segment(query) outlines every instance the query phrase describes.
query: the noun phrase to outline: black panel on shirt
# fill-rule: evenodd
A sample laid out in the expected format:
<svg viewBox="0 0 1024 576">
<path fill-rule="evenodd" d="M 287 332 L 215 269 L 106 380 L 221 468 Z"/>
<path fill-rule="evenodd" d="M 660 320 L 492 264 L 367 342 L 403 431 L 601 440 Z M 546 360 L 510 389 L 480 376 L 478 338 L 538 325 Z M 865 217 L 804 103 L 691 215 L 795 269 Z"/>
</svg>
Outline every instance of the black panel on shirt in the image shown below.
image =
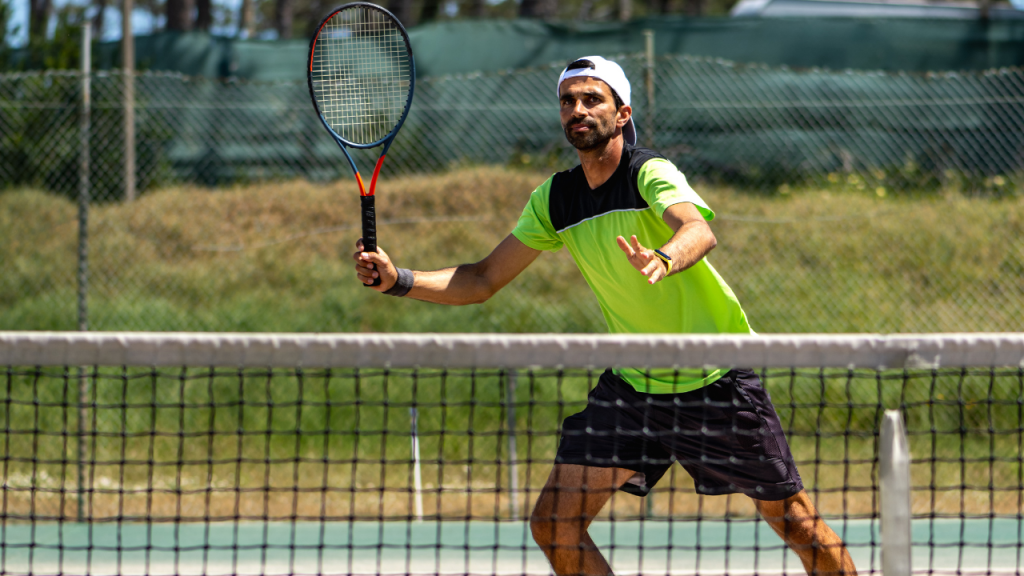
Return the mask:
<svg viewBox="0 0 1024 576">
<path fill-rule="evenodd" d="M 586 220 L 614 211 L 643 209 L 649 206 L 640 193 L 637 181 L 641 167 L 649 160 L 664 156 L 645 148 L 627 146 L 624 147 L 620 164 L 613 175 L 603 184 L 596 189 L 591 190 L 581 166 L 554 175 L 549 196 L 549 211 L 552 224 L 555 230 L 559 232 Z"/>
</svg>

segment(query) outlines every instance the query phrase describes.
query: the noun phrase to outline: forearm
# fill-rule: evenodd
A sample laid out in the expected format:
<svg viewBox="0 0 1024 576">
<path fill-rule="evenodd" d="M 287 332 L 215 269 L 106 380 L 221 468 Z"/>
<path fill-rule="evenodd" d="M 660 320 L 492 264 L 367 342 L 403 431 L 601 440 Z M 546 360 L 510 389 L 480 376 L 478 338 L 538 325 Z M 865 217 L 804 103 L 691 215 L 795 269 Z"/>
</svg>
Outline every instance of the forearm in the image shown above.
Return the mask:
<svg viewBox="0 0 1024 576">
<path fill-rule="evenodd" d="M 687 269 L 701 260 L 717 245 L 717 241 L 707 224 L 702 220 L 693 220 L 681 225 L 670 240 L 659 249 L 672 259 L 672 274 Z"/>
<path fill-rule="evenodd" d="M 483 273 L 482 266 L 478 264 L 466 264 L 434 271 L 413 271 L 413 285 L 406 297 L 439 304 L 456 305 L 464 305 L 482 303 L 491 297 L 495 291 L 490 281 Z"/>
</svg>

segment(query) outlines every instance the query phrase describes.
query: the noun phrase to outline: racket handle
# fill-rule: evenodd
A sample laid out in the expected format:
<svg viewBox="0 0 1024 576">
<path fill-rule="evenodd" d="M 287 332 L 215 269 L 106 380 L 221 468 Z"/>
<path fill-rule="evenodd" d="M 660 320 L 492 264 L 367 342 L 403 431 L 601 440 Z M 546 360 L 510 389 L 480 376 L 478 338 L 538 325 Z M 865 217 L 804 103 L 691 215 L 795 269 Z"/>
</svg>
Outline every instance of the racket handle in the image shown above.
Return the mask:
<svg viewBox="0 0 1024 576">
<path fill-rule="evenodd" d="M 360 196 L 362 221 L 362 230 L 363 250 L 366 252 L 377 252 L 377 245 L 375 215 L 375 196 Z M 378 275 L 374 280 L 372 284 L 363 286 L 379 286 L 381 283 L 381 279 Z"/>
</svg>

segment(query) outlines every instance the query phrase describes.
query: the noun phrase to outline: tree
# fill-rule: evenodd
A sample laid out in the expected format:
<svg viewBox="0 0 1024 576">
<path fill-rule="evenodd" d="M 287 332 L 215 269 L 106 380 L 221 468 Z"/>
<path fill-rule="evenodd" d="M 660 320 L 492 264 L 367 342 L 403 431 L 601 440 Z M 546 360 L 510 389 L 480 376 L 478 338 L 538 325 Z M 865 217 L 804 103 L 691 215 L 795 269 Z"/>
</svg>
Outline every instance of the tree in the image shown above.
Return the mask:
<svg viewBox="0 0 1024 576">
<path fill-rule="evenodd" d="M 478 19 L 487 17 L 488 13 L 488 9 L 486 0 L 470 0 L 466 15 L 472 18 Z"/>
<path fill-rule="evenodd" d="M 414 24 L 412 14 L 412 0 L 389 0 L 387 8 L 404 26 L 409 27 Z"/>
<path fill-rule="evenodd" d="M 212 21 L 212 11 L 211 0 L 195 0 L 196 6 L 196 18 L 194 26 L 195 29 L 205 31 L 209 31 Z"/>
<path fill-rule="evenodd" d="M 107 5 L 107 0 L 97 0 L 96 4 L 97 8 L 97 14 L 92 18 L 93 37 L 99 39 L 102 37 L 105 21 L 105 12 Z"/>
<path fill-rule="evenodd" d="M 252 38 L 255 34 L 255 0 L 242 0 L 239 10 L 239 19 L 238 37 Z"/>
<path fill-rule="evenodd" d="M 439 16 L 441 5 L 441 0 L 424 0 L 419 21 L 421 23 L 423 23 L 435 20 Z"/>
<path fill-rule="evenodd" d="M 617 5 L 617 14 L 618 20 L 625 22 L 629 20 L 632 16 L 632 4 L 631 0 L 618 0 Z"/>
<path fill-rule="evenodd" d="M 45 37 L 48 24 L 52 11 L 52 4 L 51 0 L 30 0 L 29 31 L 30 38 L 34 38 L 41 39 Z"/>
<path fill-rule="evenodd" d="M 7 38 L 7 25 L 10 20 L 11 10 L 7 0 L 0 0 L 0 70 L 7 69 L 10 57 L 10 49 Z"/>
<path fill-rule="evenodd" d="M 292 38 L 292 28 L 294 20 L 294 0 L 276 0 L 274 16 L 274 25 L 280 39 L 288 39 Z"/>
<path fill-rule="evenodd" d="M 166 29 L 177 31 L 189 31 L 192 27 L 192 13 L 195 6 L 193 0 L 166 0 Z"/>
<path fill-rule="evenodd" d="M 557 6 L 557 0 L 522 0 L 519 11 L 519 16 L 523 18 L 550 18 L 556 16 Z"/>
</svg>

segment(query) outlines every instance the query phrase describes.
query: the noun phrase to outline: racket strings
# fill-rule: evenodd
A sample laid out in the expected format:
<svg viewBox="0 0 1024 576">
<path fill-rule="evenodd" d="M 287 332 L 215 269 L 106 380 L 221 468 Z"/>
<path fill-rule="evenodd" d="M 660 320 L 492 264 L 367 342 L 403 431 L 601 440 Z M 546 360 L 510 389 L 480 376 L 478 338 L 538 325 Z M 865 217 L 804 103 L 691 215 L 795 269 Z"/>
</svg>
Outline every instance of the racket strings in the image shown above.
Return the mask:
<svg viewBox="0 0 1024 576">
<path fill-rule="evenodd" d="M 324 118 L 334 131 L 344 139 L 357 144 L 369 144 L 380 141 L 390 133 L 401 119 L 406 107 L 411 86 L 410 58 L 404 37 L 395 21 L 384 12 L 365 6 L 355 6 L 335 13 L 322 27 L 314 48 L 311 71 L 314 94 Z"/>
</svg>

